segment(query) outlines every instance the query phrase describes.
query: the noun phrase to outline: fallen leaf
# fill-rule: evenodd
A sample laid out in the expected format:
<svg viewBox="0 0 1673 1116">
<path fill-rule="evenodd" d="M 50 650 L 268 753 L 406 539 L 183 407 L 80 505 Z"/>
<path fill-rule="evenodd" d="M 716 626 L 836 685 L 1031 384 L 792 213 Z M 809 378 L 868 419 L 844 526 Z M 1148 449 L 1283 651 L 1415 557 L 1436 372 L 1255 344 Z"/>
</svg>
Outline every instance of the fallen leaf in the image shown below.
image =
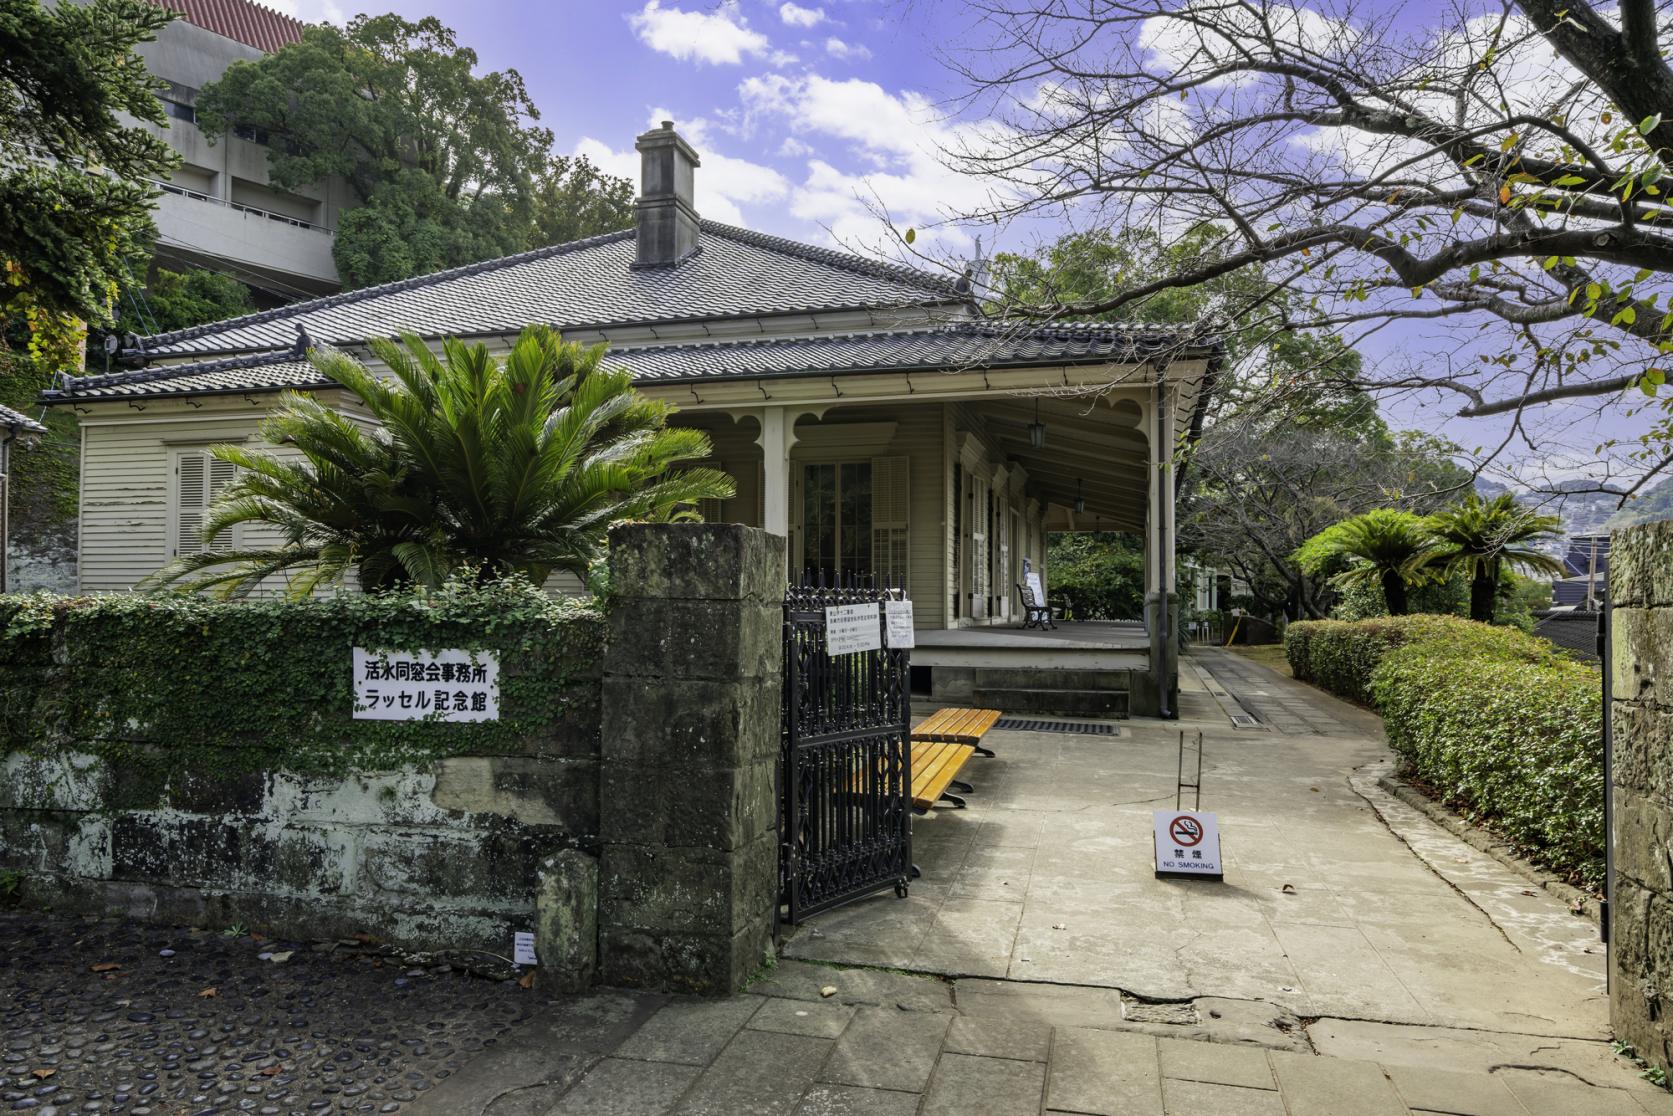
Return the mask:
<svg viewBox="0 0 1673 1116">
<path fill-rule="evenodd" d="M 1530 889 L 1523 889 L 1521 892 L 1522 895 L 1532 897 L 1537 897 L 1537 893 Z"/>
<path fill-rule="evenodd" d="M 268 1066 L 256 1071 L 259 1075 L 271 1077 L 279 1074 L 282 1070 L 282 1066 L 276 1064 Z"/>
<path fill-rule="evenodd" d="M 525 989 L 532 988 L 535 980 L 536 971 L 530 968 L 517 982 L 519 987 Z"/>
<path fill-rule="evenodd" d="M 103 973 L 121 969 L 120 963 L 106 962 L 101 962 L 90 965 L 90 971 L 97 973 Z"/>
<path fill-rule="evenodd" d="M 826 985 L 819 990 L 822 997 L 827 998 L 835 995 L 838 990 L 836 986 Z"/>
<path fill-rule="evenodd" d="M 1281 886 L 1281 893 L 1286 894 L 1297 894 L 1296 889 L 1293 884 L 1287 883 Z"/>
<path fill-rule="evenodd" d="M 272 953 L 266 958 L 273 963 L 280 964 L 287 962 L 293 955 L 293 951 L 284 951 Z"/>
<path fill-rule="evenodd" d="M 1315 786 L 1316 787 L 1310 787 L 1310 791 L 1314 793 L 1320 793 L 1320 788 Z"/>
<path fill-rule="evenodd" d="M 252 941 L 259 942 L 265 940 L 263 935 L 252 931 L 248 936 Z"/>
<path fill-rule="evenodd" d="M 196 994 L 198 998 L 214 998 L 218 996 L 218 988 L 211 986 L 201 990 Z"/>
<path fill-rule="evenodd" d="M 34 1069 L 30 1071 L 31 1075 L 37 1079 L 44 1080 L 55 1075 L 57 1071 L 56 1068 L 48 1067 L 43 1067 Z"/>
</svg>

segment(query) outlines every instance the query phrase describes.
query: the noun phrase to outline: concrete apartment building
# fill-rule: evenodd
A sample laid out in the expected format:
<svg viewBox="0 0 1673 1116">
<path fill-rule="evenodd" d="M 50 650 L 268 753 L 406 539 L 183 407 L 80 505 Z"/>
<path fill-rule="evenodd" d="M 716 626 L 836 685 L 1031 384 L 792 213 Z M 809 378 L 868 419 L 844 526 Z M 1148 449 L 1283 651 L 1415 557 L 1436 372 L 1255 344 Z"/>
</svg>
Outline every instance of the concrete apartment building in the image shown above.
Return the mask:
<svg viewBox="0 0 1673 1116">
<path fill-rule="evenodd" d="M 180 13 L 180 17 L 161 31 L 156 42 L 141 45 L 138 51 L 154 74 L 168 84 L 160 94 L 168 114 L 167 127 L 148 126 L 179 152 L 183 162 L 165 181 L 159 181 L 157 264 L 174 269 L 201 267 L 234 277 L 254 287 L 260 300 L 274 304 L 332 293 L 341 288 L 331 251 L 339 213 L 354 202 L 348 183 L 335 178 L 292 192 L 272 186 L 267 167 L 267 143 L 283 141 L 253 129 L 210 137 L 200 129 L 195 112 L 200 89 L 219 78 L 234 61 L 257 59 L 301 39 L 304 23 L 250 0 L 150 0 L 157 5 Z"/>
</svg>

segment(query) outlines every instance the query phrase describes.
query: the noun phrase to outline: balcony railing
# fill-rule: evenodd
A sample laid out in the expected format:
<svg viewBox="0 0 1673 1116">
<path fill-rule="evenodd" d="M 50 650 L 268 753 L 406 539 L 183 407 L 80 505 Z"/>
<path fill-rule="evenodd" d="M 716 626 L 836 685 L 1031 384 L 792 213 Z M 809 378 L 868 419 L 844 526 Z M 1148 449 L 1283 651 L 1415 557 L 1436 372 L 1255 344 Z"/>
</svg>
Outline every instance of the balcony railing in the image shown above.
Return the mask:
<svg viewBox="0 0 1673 1116">
<path fill-rule="evenodd" d="M 220 198 L 184 188 L 179 185 L 160 180 L 152 180 L 152 184 L 165 192 L 218 205 L 271 220 L 332 235 L 332 230 L 323 226 L 284 214 Z"/>
</svg>

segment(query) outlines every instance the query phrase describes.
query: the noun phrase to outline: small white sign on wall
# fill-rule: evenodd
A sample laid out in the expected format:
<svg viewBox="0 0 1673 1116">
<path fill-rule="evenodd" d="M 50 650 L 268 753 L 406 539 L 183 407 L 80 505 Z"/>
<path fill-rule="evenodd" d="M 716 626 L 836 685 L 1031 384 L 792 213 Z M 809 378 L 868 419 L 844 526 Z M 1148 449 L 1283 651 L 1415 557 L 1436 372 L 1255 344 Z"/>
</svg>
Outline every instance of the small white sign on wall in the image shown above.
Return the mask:
<svg viewBox="0 0 1673 1116">
<path fill-rule="evenodd" d="M 884 603 L 887 646 L 892 649 L 909 649 L 915 647 L 915 632 L 912 601 L 908 600 L 889 600 Z"/>
<path fill-rule="evenodd" d="M 830 656 L 882 649 L 882 640 L 879 607 L 876 602 L 862 604 L 826 606 L 826 651 Z"/>
<path fill-rule="evenodd" d="M 498 657 L 496 652 L 454 649 L 437 651 L 374 650 L 356 647 L 351 654 L 355 697 L 354 719 L 403 720 L 430 720 L 450 722 L 479 722 L 499 719 Z"/>
<path fill-rule="evenodd" d="M 1155 876 L 1197 877 L 1218 880 L 1223 878 L 1223 872 L 1217 818 L 1213 812 L 1155 811 L 1154 816 Z"/>
<path fill-rule="evenodd" d="M 538 964 L 535 933 L 530 932 L 514 932 L 513 939 L 513 963 L 520 966 L 532 966 Z"/>
</svg>

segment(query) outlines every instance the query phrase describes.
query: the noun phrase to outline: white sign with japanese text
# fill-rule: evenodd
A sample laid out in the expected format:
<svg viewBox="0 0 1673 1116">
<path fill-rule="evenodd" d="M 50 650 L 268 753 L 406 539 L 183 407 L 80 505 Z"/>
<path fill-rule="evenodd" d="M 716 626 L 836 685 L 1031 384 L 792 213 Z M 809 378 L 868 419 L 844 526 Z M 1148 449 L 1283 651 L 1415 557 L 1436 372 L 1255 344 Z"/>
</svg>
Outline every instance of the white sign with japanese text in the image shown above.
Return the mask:
<svg viewBox="0 0 1673 1116">
<path fill-rule="evenodd" d="M 862 604 L 826 606 L 826 651 L 830 656 L 882 649 L 882 638 L 878 604 L 874 602 Z"/>
<path fill-rule="evenodd" d="M 1187 876 L 1221 879 L 1223 875 L 1217 817 L 1211 812 L 1155 811 L 1154 815 L 1155 871 L 1156 876 Z"/>
<path fill-rule="evenodd" d="M 915 647 L 915 632 L 912 601 L 908 600 L 889 600 L 884 603 L 887 646 L 892 649 L 909 649 Z"/>
<path fill-rule="evenodd" d="M 355 697 L 354 719 L 450 721 L 454 723 L 499 720 L 498 656 L 496 652 L 459 650 L 423 651 L 372 650 L 356 647 L 351 654 Z"/>
</svg>

